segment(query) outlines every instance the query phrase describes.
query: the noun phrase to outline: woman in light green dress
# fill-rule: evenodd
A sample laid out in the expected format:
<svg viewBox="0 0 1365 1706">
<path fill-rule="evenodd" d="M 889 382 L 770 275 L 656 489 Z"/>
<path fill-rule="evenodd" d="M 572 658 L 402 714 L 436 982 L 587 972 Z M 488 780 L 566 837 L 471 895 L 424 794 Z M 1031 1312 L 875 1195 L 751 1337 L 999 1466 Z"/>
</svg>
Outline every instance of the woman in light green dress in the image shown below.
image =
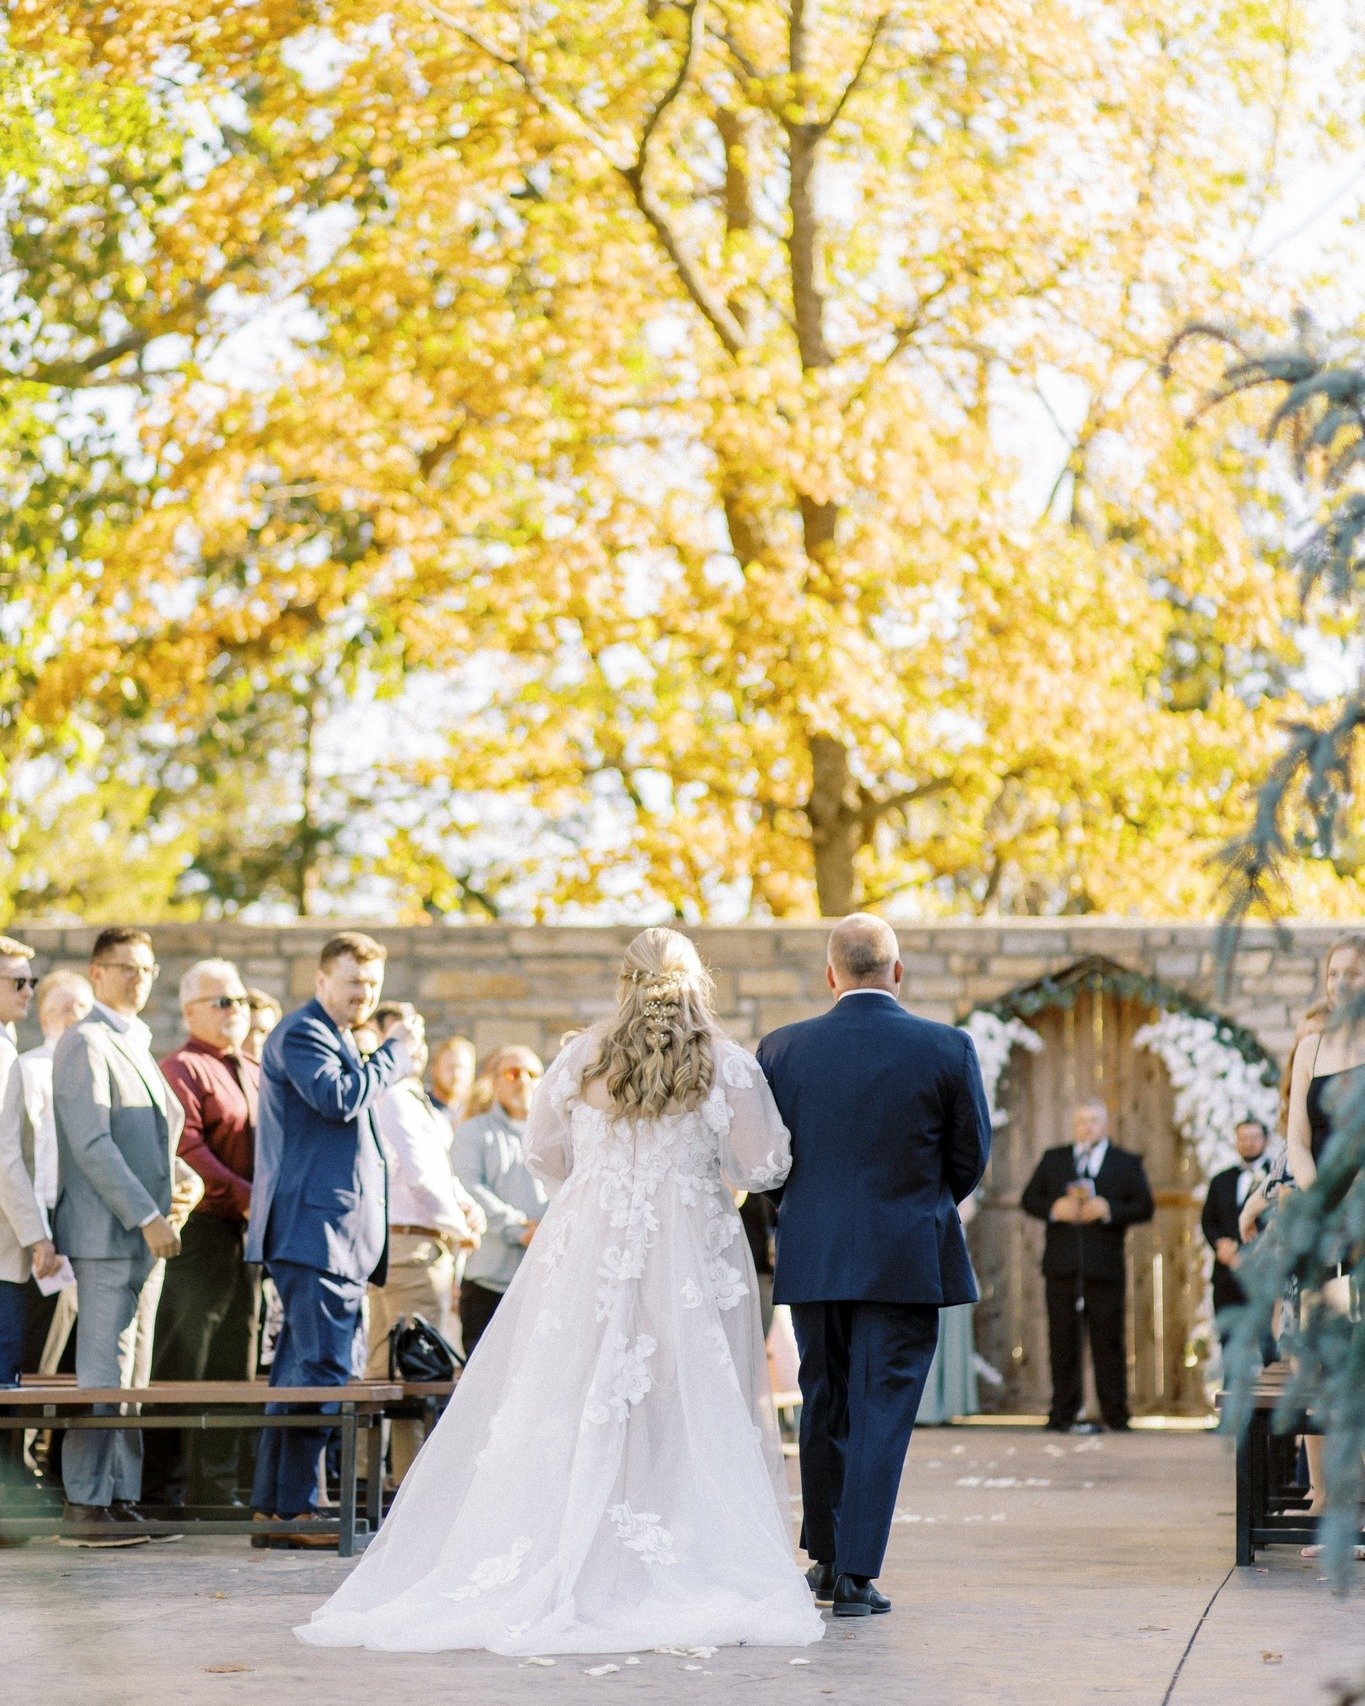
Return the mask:
<svg viewBox="0 0 1365 1706">
<path fill-rule="evenodd" d="M 974 1337 L 974 1304 L 966 1303 L 940 1309 L 938 1342 L 928 1374 L 917 1418 L 917 1425 L 935 1425 L 949 1422 L 957 1417 L 979 1413 L 980 1408 Z M 975 1198 L 970 1198 L 960 1206 L 961 1218 L 965 1227 L 975 1215 Z"/>
</svg>

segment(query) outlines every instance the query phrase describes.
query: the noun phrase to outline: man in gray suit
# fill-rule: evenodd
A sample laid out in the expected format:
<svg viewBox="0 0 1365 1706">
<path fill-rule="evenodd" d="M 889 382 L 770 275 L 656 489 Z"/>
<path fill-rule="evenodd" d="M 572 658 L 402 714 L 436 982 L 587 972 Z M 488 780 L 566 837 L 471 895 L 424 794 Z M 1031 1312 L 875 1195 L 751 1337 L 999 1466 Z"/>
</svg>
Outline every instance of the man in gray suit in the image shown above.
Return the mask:
<svg viewBox="0 0 1365 1706">
<path fill-rule="evenodd" d="M 120 1386 L 120 1337 L 132 1330 L 142 1287 L 157 1260 L 179 1254 L 179 1238 L 168 1217 L 183 1110 L 154 1061 L 149 1028 L 138 1018 L 158 974 L 149 936 L 140 930 L 117 926 L 100 932 L 93 949 L 89 974 L 96 1000 L 90 1015 L 61 1036 L 52 1062 L 59 1187 L 52 1225 L 57 1248 L 72 1260 L 78 1293 L 77 1385 L 89 1388 Z M 81 1430 L 68 1433 L 63 1447 L 64 1517 L 83 1529 L 69 1544 L 106 1547 L 142 1544 L 148 1539 L 135 1506 L 141 1490 L 142 1435 L 133 1430 Z"/>
</svg>

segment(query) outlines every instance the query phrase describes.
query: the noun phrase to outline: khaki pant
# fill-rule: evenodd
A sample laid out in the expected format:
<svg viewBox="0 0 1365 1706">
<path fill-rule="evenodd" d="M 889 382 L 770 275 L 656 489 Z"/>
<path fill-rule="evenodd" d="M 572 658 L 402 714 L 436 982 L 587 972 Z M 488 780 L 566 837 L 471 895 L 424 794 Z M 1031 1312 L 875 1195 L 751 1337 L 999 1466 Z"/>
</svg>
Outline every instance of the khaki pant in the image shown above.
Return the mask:
<svg viewBox="0 0 1365 1706">
<path fill-rule="evenodd" d="M 436 1238 L 408 1233 L 392 1233 L 390 1239 L 389 1262 L 386 1285 L 368 1290 L 369 1348 L 366 1375 L 371 1381 L 388 1379 L 388 1335 L 400 1316 L 419 1315 L 448 1338 L 451 1290 L 454 1282 L 455 1265 L 453 1256 Z M 416 1420 L 396 1420 L 390 1424 L 390 1447 L 393 1478 L 400 1483 L 415 1458 L 424 1440 L 424 1424 Z"/>
</svg>

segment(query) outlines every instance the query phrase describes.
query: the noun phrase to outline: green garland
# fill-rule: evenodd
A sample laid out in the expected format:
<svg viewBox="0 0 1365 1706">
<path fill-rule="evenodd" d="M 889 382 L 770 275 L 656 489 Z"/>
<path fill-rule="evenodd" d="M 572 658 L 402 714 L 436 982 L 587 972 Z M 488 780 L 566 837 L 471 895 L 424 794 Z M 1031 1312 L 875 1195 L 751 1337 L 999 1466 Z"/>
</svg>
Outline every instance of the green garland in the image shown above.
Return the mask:
<svg viewBox="0 0 1365 1706">
<path fill-rule="evenodd" d="M 1142 1001 L 1162 1011 L 1172 1011 L 1213 1022 L 1219 1042 L 1236 1050 L 1248 1063 L 1267 1065 L 1269 1083 L 1279 1083 L 1280 1066 L 1249 1029 L 1232 1021 L 1185 992 L 1149 976 L 1129 970 L 1097 955 L 1082 961 L 1057 976 L 1048 975 L 990 1002 L 978 1004 L 970 1011 L 991 1013 L 1002 1020 L 1025 1019 L 1045 1010 L 1073 1007 L 1080 993 L 1089 992 Z"/>
</svg>

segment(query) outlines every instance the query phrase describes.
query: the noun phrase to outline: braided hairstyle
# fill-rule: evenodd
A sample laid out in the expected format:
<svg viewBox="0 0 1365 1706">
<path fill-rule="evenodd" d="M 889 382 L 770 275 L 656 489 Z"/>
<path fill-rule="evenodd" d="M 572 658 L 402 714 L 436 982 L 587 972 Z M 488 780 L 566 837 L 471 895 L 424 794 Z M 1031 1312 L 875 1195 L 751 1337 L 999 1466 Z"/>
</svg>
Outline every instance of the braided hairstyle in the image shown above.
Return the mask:
<svg viewBox="0 0 1365 1706">
<path fill-rule="evenodd" d="M 652 927 L 638 934 L 627 948 L 618 984 L 618 1010 L 585 1080 L 603 1078 L 616 1116 L 656 1119 L 667 1110 L 686 1112 L 705 1101 L 713 1082 L 713 1036 L 716 1026 L 711 1010 L 713 983 L 690 940 L 670 928 Z"/>
</svg>

